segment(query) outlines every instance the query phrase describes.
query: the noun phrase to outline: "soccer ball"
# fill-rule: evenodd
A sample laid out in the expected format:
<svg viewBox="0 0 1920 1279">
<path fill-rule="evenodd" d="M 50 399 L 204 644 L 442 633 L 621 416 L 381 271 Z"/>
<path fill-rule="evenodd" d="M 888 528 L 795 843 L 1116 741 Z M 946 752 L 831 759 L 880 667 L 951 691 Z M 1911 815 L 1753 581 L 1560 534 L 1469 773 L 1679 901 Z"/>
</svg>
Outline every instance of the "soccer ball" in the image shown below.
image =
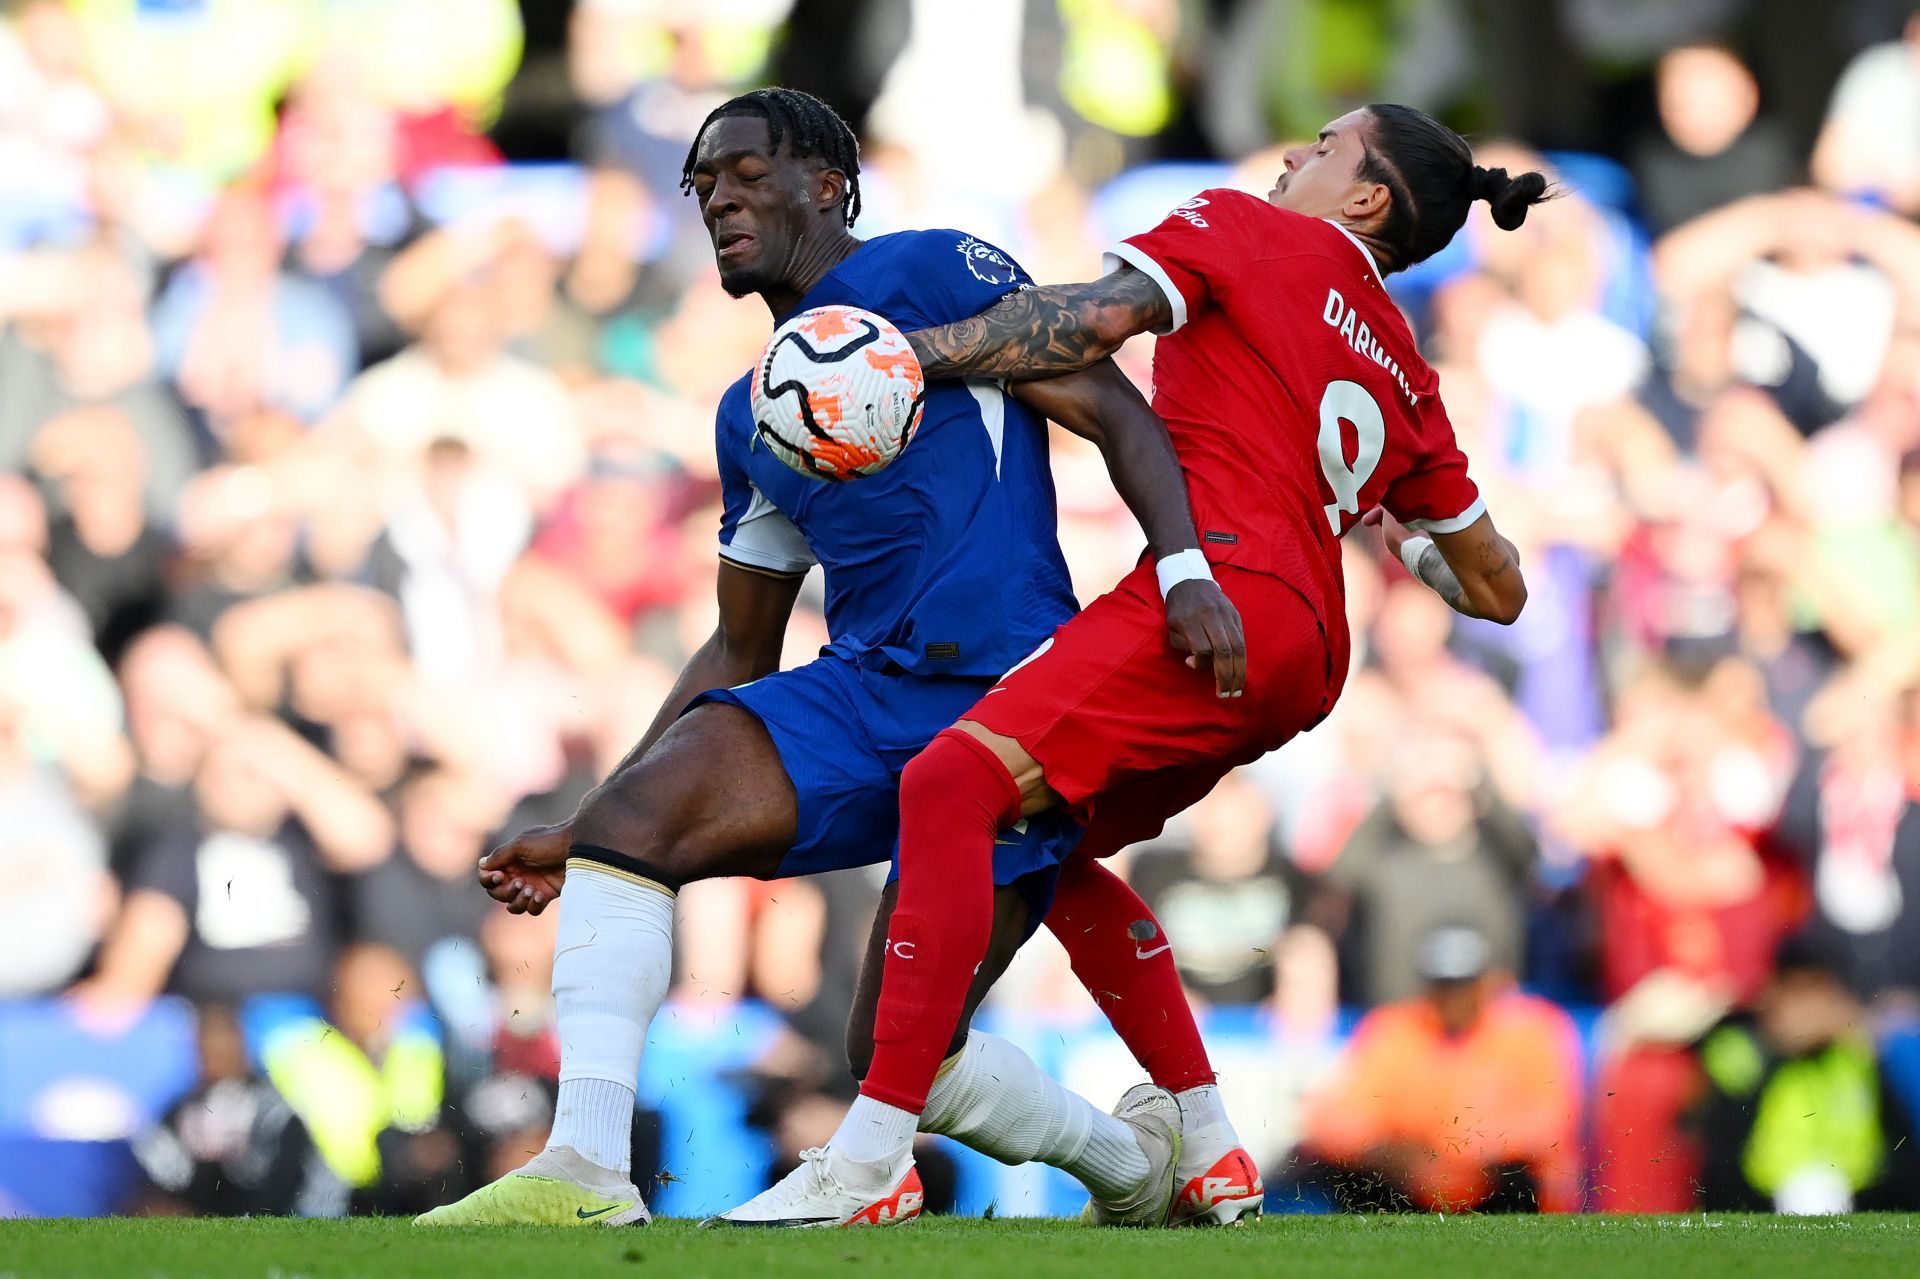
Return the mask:
<svg viewBox="0 0 1920 1279">
<path fill-rule="evenodd" d="M 836 305 L 812 309 L 789 319 L 775 331 L 754 373 L 750 399 L 756 432 L 778 459 L 800 474 L 838 483 L 874 473 L 891 463 L 906 446 L 921 417 L 926 389 L 922 370 L 904 335 L 885 318 L 860 308 Z"/>
</svg>

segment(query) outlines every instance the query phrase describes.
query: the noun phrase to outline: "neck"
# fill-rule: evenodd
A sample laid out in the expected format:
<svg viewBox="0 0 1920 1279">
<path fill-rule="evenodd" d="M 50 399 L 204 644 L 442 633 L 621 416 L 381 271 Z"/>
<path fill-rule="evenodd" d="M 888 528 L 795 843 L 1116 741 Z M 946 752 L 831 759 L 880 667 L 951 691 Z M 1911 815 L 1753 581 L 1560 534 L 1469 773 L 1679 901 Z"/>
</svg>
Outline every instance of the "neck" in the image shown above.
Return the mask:
<svg viewBox="0 0 1920 1279">
<path fill-rule="evenodd" d="M 1395 258 L 1382 239 L 1368 230 L 1352 226 L 1343 222 L 1350 233 L 1367 247 L 1372 256 L 1375 265 L 1382 275 L 1390 274 L 1399 269 L 1395 264 Z"/>
<path fill-rule="evenodd" d="M 862 242 L 841 226 L 829 226 L 802 235 L 795 241 L 781 275 L 781 283 L 762 291 L 762 296 L 777 323 L 797 309 L 802 298 L 814 288 L 825 275 L 854 252 Z"/>
</svg>

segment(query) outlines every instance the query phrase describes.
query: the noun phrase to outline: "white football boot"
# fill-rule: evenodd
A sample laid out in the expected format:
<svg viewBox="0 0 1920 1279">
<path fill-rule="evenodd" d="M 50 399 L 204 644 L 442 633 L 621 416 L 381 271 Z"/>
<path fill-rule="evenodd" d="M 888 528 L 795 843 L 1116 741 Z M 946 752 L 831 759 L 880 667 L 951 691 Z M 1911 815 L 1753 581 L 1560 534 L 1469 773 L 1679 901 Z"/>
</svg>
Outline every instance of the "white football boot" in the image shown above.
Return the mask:
<svg viewBox="0 0 1920 1279">
<path fill-rule="evenodd" d="M 910 1161 L 904 1173 L 883 1187 L 861 1189 L 847 1185 L 833 1168 L 834 1159 L 827 1148 L 812 1148 L 801 1152 L 801 1163 L 782 1180 L 744 1204 L 700 1223 L 707 1227 L 816 1228 L 901 1225 L 918 1217 L 923 1209 L 924 1191 L 916 1169 Z"/>
</svg>

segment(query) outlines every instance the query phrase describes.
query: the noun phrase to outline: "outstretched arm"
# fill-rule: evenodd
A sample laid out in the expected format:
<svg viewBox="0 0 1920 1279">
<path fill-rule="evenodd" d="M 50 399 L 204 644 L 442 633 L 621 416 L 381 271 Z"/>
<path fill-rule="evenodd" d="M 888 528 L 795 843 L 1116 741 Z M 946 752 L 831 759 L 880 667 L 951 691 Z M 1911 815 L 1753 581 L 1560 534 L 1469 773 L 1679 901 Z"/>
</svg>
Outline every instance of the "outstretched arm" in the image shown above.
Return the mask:
<svg viewBox="0 0 1920 1279">
<path fill-rule="evenodd" d="M 1023 290 L 1009 295 L 984 313 L 954 323 L 907 334 L 927 379 L 979 376 L 1024 380 L 1045 378 L 1085 369 L 1113 352 L 1131 335 L 1168 326 L 1173 318 L 1169 301 L 1151 277 L 1125 265 L 1096 281 Z"/>
<path fill-rule="evenodd" d="M 1236 695 L 1245 687 L 1245 644 L 1239 612 L 1210 577 L 1192 519 L 1184 476 L 1164 423 L 1119 368 L 1107 359 L 1080 372 L 1056 378 L 1017 384 L 1013 393 L 1024 403 L 1100 448 L 1116 490 L 1141 524 L 1161 572 L 1170 640 L 1196 670 L 1211 663 L 1220 696 Z"/>
<path fill-rule="evenodd" d="M 1442 597 L 1449 606 L 1462 615 L 1490 620 L 1506 625 L 1516 621 L 1526 603 L 1527 591 L 1514 546 L 1494 528 L 1491 518 L 1484 514 L 1464 529 L 1447 534 L 1413 535 L 1377 508 L 1365 520 L 1383 524 L 1389 550 L 1398 557 L 1416 577 Z"/>
</svg>

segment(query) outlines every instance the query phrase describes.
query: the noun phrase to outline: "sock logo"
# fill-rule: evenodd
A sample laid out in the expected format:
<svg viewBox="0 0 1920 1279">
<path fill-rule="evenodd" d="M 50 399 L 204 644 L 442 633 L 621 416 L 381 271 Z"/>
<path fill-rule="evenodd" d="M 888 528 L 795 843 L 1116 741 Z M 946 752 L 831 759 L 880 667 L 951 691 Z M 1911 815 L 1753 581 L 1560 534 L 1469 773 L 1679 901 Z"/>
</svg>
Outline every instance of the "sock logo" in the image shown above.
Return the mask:
<svg viewBox="0 0 1920 1279">
<path fill-rule="evenodd" d="M 1129 937 L 1136 941 L 1136 958 L 1143 960 L 1149 959 L 1170 950 L 1170 943 L 1164 943 L 1152 949 L 1144 949 L 1140 943 L 1150 942 L 1161 935 L 1157 925 L 1152 919 L 1141 919 L 1133 922 L 1128 928 Z"/>
<path fill-rule="evenodd" d="M 895 941 L 888 939 L 887 946 L 890 953 L 901 960 L 913 960 L 917 946 L 913 941 Z"/>
</svg>

